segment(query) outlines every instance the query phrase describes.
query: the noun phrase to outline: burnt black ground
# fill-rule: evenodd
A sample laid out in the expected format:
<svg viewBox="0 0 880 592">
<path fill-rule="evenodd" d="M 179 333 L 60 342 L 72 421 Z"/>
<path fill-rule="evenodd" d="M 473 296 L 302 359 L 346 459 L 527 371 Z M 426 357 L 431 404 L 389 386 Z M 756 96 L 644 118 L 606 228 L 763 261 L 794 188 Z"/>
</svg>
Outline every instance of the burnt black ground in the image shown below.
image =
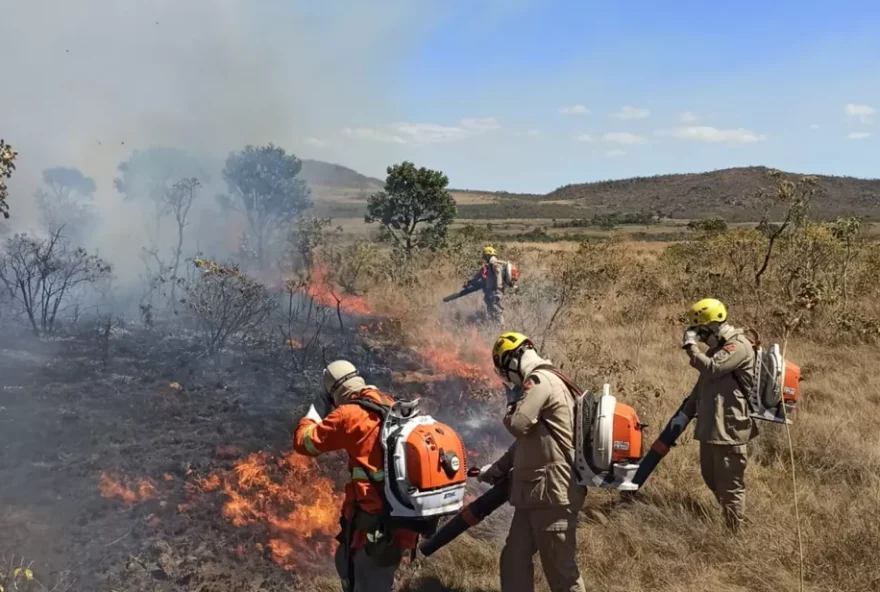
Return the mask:
<svg viewBox="0 0 880 592">
<path fill-rule="evenodd" d="M 61 588 L 76 591 L 115 590 L 130 592 L 194 590 L 204 592 L 301 589 L 299 578 L 251 550 L 264 534 L 259 528 L 235 528 L 221 516 L 222 495 L 192 511 L 178 512 L 178 504 L 188 501 L 186 482 L 219 469 L 232 468 L 236 456 L 259 450 L 288 451 L 293 428 L 320 385 L 321 355 L 315 355 L 304 373 L 293 372 L 286 346 L 269 343 L 215 357 L 207 357 L 191 336 L 171 337 L 161 332 L 116 328 L 111 336 L 106 367 L 103 361 L 103 344 L 95 331 L 86 329 L 60 339 L 38 340 L 26 334 L 3 336 L 0 352 L 0 558 L 23 557 L 34 562 L 35 576 L 50 589 L 63 576 L 73 583 Z M 366 339 L 356 330 L 346 329 L 329 336 L 328 356 L 345 356 L 360 366 L 373 382 L 403 398 L 421 394 L 437 417 L 452 422 L 466 418 L 461 395 L 481 386 L 442 377 L 406 382 L 407 373 L 431 375 L 416 355 Z M 102 472 L 152 480 L 158 489 L 156 499 L 130 505 L 98 495 L 98 482 Z M 462 431 L 469 449 L 480 448 L 490 434 L 477 419 Z M 322 463 L 322 470 L 340 482 L 345 476 L 339 456 Z M 479 403 L 468 407 L 467 414 L 486 413 Z"/>
</svg>

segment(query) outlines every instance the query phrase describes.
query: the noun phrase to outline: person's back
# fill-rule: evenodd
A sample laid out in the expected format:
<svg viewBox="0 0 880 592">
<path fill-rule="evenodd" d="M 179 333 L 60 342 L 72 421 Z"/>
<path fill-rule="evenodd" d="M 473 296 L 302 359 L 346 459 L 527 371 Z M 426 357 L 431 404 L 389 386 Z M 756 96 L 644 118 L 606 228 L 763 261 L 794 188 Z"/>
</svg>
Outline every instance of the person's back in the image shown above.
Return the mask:
<svg viewBox="0 0 880 592">
<path fill-rule="evenodd" d="M 395 573 L 405 550 L 416 548 L 417 533 L 393 525 L 385 514 L 384 483 L 384 450 L 380 441 L 382 417 L 374 405 L 391 406 L 393 399 L 365 383 L 351 363 L 344 361 L 330 363 L 324 373 L 325 395 L 317 397 L 307 415 L 301 420 L 294 437 L 294 451 L 312 456 L 341 449 L 348 453 L 351 480 L 346 484 L 336 561 L 337 570 L 347 592 L 391 592 Z"/>
</svg>

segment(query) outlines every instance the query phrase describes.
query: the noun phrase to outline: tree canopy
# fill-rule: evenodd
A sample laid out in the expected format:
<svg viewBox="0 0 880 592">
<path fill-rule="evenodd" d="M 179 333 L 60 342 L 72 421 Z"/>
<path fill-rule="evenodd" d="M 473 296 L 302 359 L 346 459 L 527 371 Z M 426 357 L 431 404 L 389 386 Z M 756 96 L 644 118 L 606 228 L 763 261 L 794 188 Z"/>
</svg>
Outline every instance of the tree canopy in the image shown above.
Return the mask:
<svg viewBox="0 0 880 592">
<path fill-rule="evenodd" d="M 414 164 L 405 161 L 399 164 L 388 167 L 385 190 L 372 195 L 368 201 L 368 212 L 364 219 L 368 223 L 377 222 L 381 224 L 387 238 L 409 255 L 415 250 L 423 248 L 434 249 L 445 244 L 449 226 L 456 214 L 456 203 L 447 189 L 448 179 L 442 172 L 423 168 L 416 168 Z"/>
<path fill-rule="evenodd" d="M 257 258 L 260 265 L 265 266 L 267 251 L 280 231 L 291 224 L 296 217 L 312 205 L 309 186 L 299 176 L 303 164 L 294 154 L 287 154 L 283 148 L 270 144 L 262 147 L 246 146 L 241 152 L 229 154 L 222 173 L 232 199 L 224 198 L 225 205 L 240 210 L 246 215 L 256 243 Z"/>
<path fill-rule="evenodd" d="M 0 214 L 7 219 L 9 218 L 9 208 L 6 200 L 8 196 L 8 191 L 5 179 L 10 178 L 12 173 L 15 169 L 15 165 L 14 161 L 18 154 L 2 139 L 0 139 Z"/>
</svg>

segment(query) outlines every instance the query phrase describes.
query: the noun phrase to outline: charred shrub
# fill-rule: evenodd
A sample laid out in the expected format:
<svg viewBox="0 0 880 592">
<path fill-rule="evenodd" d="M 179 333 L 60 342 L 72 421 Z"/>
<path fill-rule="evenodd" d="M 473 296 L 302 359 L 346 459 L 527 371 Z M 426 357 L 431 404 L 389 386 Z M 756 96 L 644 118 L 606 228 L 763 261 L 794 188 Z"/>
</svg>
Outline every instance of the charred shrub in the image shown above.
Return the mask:
<svg viewBox="0 0 880 592">
<path fill-rule="evenodd" d="M 200 273 L 187 286 L 187 306 L 192 311 L 206 347 L 211 354 L 223 349 L 233 340 L 240 342 L 253 336 L 268 318 L 277 305 L 276 300 L 263 285 L 242 274 L 237 266 L 219 264 L 209 259 L 195 258 L 192 263 Z"/>
<path fill-rule="evenodd" d="M 71 248 L 60 229 L 45 240 L 22 234 L 18 234 L 7 240 L 0 259 L 0 283 L 5 289 L 12 303 L 13 313 L 24 317 L 35 335 L 45 335 L 53 333 L 57 327 L 57 321 L 77 305 L 84 292 L 100 280 L 110 278 L 111 268 L 105 261 L 96 255 L 90 255 L 82 248 Z"/>
</svg>

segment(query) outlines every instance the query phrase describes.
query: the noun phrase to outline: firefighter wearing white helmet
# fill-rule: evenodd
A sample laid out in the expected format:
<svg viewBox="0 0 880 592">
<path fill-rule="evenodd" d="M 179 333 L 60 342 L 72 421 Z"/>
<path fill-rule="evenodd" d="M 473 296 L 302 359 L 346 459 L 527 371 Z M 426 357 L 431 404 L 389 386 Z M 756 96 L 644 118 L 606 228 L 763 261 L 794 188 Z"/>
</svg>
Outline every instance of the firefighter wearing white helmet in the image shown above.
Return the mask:
<svg viewBox="0 0 880 592">
<path fill-rule="evenodd" d="M 585 499 L 585 489 L 578 485 L 573 468 L 575 451 L 574 440 L 575 401 L 565 383 L 555 373 L 551 362 L 540 357 L 531 339 L 520 333 L 506 332 L 499 336 L 491 352 L 495 369 L 508 388 L 508 409 L 502 423 L 516 440 L 509 450 L 493 464 L 482 469 L 478 480 L 492 484 L 509 473 L 511 483 L 509 501 L 515 512 L 500 561 L 501 592 L 534 592 L 534 554 L 538 551 L 546 578 L 553 592 L 576 592 L 585 590 L 576 561 L 576 533 L 577 517 Z"/>
<path fill-rule="evenodd" d="M 757 435 L 757 429 L 750 415 L 748 393 L 753 383 L 754 347 L 742 331 L 728 323 L 726 306 L 717 299 L 707 298 L 695 303 L 687 313 L 688 326 L 683 339 L 683 347 L 690 359 L 690 365 L 699 371 L 699 378 L 688 399 L 684 411 L 688 417 L 698 416 L 694 436 L 700 443 L 700 466 L 703 479 L 722 507 L 726 524 L 735 532 L 742 525 L 745 509 L 745 492 L 746 444 Z M 704 354 L 697 346 L 698 341 L 704 343 L 708 349 Z"/>
<path fill-rule="evenodd" d="M 503 298 L 504 290 L 503 265 L 497 256 L 496 248 L 490 246 L 484 246 L 482 253 L 483 262 L 480 268 L 469 281 L 465 283 L 464 287 L 477 283 L 482 283 L 484 301 L 488 317 L 499 326 L 503 326 Z"/>
<path fill-rule="evenodd" d="M 316 397 L 306 416 L 300 422 L 295 433 L 293 447 L 297 453 L 315 457 L 328 452 L 343 450 L 348 454 L 352 480 L 346 485 L 335 562 L 345 592 L 391 592 L 395 575 L 405 550 L 415 549 L 417 533 L 392 523 L 385 515 L 385 500 L 383 496 L 384 472 L 382 444 L 379 438 L 381 417 L 363 405 L 391 405 L 394 399 L 365 382 L 353 364 L 345 360 L 337 360 L 326 366 L 322 377 L 324 392 Z"/>
</svg>

